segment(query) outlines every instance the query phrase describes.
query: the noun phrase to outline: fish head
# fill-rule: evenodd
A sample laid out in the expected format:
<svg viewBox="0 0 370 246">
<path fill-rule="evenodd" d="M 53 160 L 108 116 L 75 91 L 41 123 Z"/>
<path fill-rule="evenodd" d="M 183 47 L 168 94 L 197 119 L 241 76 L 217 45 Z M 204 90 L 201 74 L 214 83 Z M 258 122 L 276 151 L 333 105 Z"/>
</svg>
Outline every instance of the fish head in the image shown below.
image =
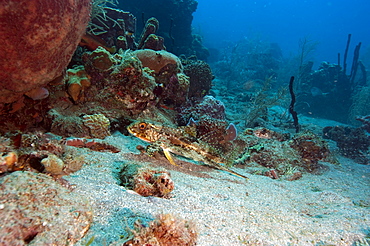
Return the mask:
<svg viewBox="0 0 370 246">
<path fill-rule="evenodd" d="M 161 133 L 162 127 L 161 125 L 157 125 L 149 122 L 143 121 L 136 121 L 138 122 L 134 122 L 127 127 L 127 129 L 129 133 L 138 138 L 142 140 L 147 142 L 152 143 L 156 141 L 161 137 Z"/>
</svg>

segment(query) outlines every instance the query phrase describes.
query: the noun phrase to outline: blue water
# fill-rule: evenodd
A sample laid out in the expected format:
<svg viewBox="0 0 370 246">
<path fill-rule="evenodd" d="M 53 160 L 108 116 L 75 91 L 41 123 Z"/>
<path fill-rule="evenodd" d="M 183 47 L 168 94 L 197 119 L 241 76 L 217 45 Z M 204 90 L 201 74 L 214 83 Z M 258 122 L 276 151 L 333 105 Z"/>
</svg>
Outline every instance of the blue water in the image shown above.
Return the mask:
<svg viewBox="0 0 370 246">
<path fill-rule="evenodd" d="M 269 1 L 265 0 L 254 1 L 242 0 L 199 0 L 197 10 L 194 14 L 193 26 L 196 32 L 200 33 L 204 39 L 204 44 L 208 47 L 218 48 L 230 41 L 235 42 L 241 39 L 257 37 L 266 42 L 279 43 L 285 57 L 298 52 L 299 39 L 307 37 L 311 40 L 319 43 L 315 53 L 315 64 L 325 61 L 337 63 L 337 53 L 344 53 L 348 34 L 352 33 L 351 47 L 348 58 L 351 62 L 354 46 L 360 42 L 363 42 L 362 51 L 370 46 L 370 33 L 368 28 L 370 23 L 370 2 L 366 0 L 339 0 L 333 1 L 311 0 L 273 0 Z"/>
</svg>

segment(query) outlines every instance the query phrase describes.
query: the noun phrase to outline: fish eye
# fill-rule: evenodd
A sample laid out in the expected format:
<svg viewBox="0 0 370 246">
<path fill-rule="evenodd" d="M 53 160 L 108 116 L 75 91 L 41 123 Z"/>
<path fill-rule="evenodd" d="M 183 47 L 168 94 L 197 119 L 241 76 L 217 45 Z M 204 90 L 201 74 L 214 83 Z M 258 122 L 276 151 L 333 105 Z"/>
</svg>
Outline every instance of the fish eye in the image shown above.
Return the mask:
<svg viewBox="0 0 370 246">
<path fill-rule="evenodd" d="M 139 124 L 139 128 L 140 130 L 144 130 L 146 128 L 147 124 L 143 122 Z"/>
</svg>

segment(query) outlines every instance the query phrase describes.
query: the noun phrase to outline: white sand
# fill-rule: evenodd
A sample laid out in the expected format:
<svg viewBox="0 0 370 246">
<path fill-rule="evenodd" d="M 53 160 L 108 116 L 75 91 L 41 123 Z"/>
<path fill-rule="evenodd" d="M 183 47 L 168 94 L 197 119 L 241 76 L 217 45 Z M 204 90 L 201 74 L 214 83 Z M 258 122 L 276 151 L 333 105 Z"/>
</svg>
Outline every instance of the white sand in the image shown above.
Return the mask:
<svg viewBox="0 0 370 246">
<path fill-rule="evenodd" d="M 169 213 L 194 221 L 199 232 L 198 245 L 202 246 L 253 245 L 352 245 L 357 241 L 363 239 L 370 230 L 370 166 L 357 164 L 348 159 L 339 157 L 341 166 L 325 163 L 329 170 L 322 175 L 305 174 L 299 181 L 281 181 L 262 176 L 247 174 L 251 179 L 247 181 L 221 171 L 207 168 L 209 178 L 198 177 L 176 171 L 170 171 L 175 184 L 172 198 L 168 199 L 152 197 L 144 197 L 128 192 L 124 187 L 119 186 L 118 173 L 123 163 L 132 163 L 125 153 L 140 153 L 135 148 L 141 141 L 131 137 L 116 134 L 106 139 L 109 143 L 122 147 L 121 153 L 100 153 L 87 150 L 87 164 L 79 171 L 67 177 L 70 183 L 75 185 L 75 191 L 88 198 L 92 203 L 94 210 L 94 221 L 90 230 L 79 245 L 84 245 L 91 237 L 96 236 L 92 245 L 108 245 L 127 234 L 126 227 L 138 219 L 145 221 L 151 220 L 159 213 Z M 237 169 L 239 173 L 244 173 L 242 169 Z"/>
</svg>

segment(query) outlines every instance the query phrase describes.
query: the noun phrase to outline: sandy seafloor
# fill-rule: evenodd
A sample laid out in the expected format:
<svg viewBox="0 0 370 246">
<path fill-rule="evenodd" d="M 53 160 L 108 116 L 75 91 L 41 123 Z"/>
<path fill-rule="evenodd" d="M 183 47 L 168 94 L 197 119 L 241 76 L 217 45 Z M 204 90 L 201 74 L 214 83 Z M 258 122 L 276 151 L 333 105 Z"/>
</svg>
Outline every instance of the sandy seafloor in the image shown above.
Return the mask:
<svg viewBox="0 0 370 246">
<path fill-rule="evenodd" d="M 158 160 L 141 154 L 135 147 L 144 143 L 133 137 L 116 133 L 104 140 L 123 149 L 118 154 L 87 151 L 86 163 L 82 169 L 65 178 L 75 187 L 74 191 L 89 199 L 93 208 L 94 218 L 90 230 L 77 245 L 84 245 L 91 237 L 95 237 L 93 245 L 109 245 L 127 235 L 127 226 L 132 225 L 135 220 L 149 221 L 161 213 L 170 213 L 178 217 L 194 221 L 199 234 L 197 244 L 201 246 L 254 245 L 361 245 L 367 245 L 364 238 L 370 231 L 370 165 L 361 165 L 337 154 L 335 143 L 329 145 L 341 164 L 322 163 L 329 169 L 321 175 L 305 174 L 301 179 L 294 181 L 276 180 L 263 176 L 245 173 L 241 168 L 235 170 L 248 176 L 248 181 L 225 172 L 189 163 L 182 161 L 177 161 L 182 168 L 170 166 L 164 157 Z M 118 173 L 123 164 L 130 163 L 139 163 L 142 158 L 144 165 L 162 166 L 168 168 L 175 185 L 171 198 L 143 197 L 129 191 L 119 185 Z M 336 124 L 335 122 L 314 120 L 320 125 L 326 126 Z M 303 118 L 302 123 L 303 127 L 313 122 L 310 118 Z M 311 124 L 309 128 L 314 129 L 317 125 Z"/>
</svg>

